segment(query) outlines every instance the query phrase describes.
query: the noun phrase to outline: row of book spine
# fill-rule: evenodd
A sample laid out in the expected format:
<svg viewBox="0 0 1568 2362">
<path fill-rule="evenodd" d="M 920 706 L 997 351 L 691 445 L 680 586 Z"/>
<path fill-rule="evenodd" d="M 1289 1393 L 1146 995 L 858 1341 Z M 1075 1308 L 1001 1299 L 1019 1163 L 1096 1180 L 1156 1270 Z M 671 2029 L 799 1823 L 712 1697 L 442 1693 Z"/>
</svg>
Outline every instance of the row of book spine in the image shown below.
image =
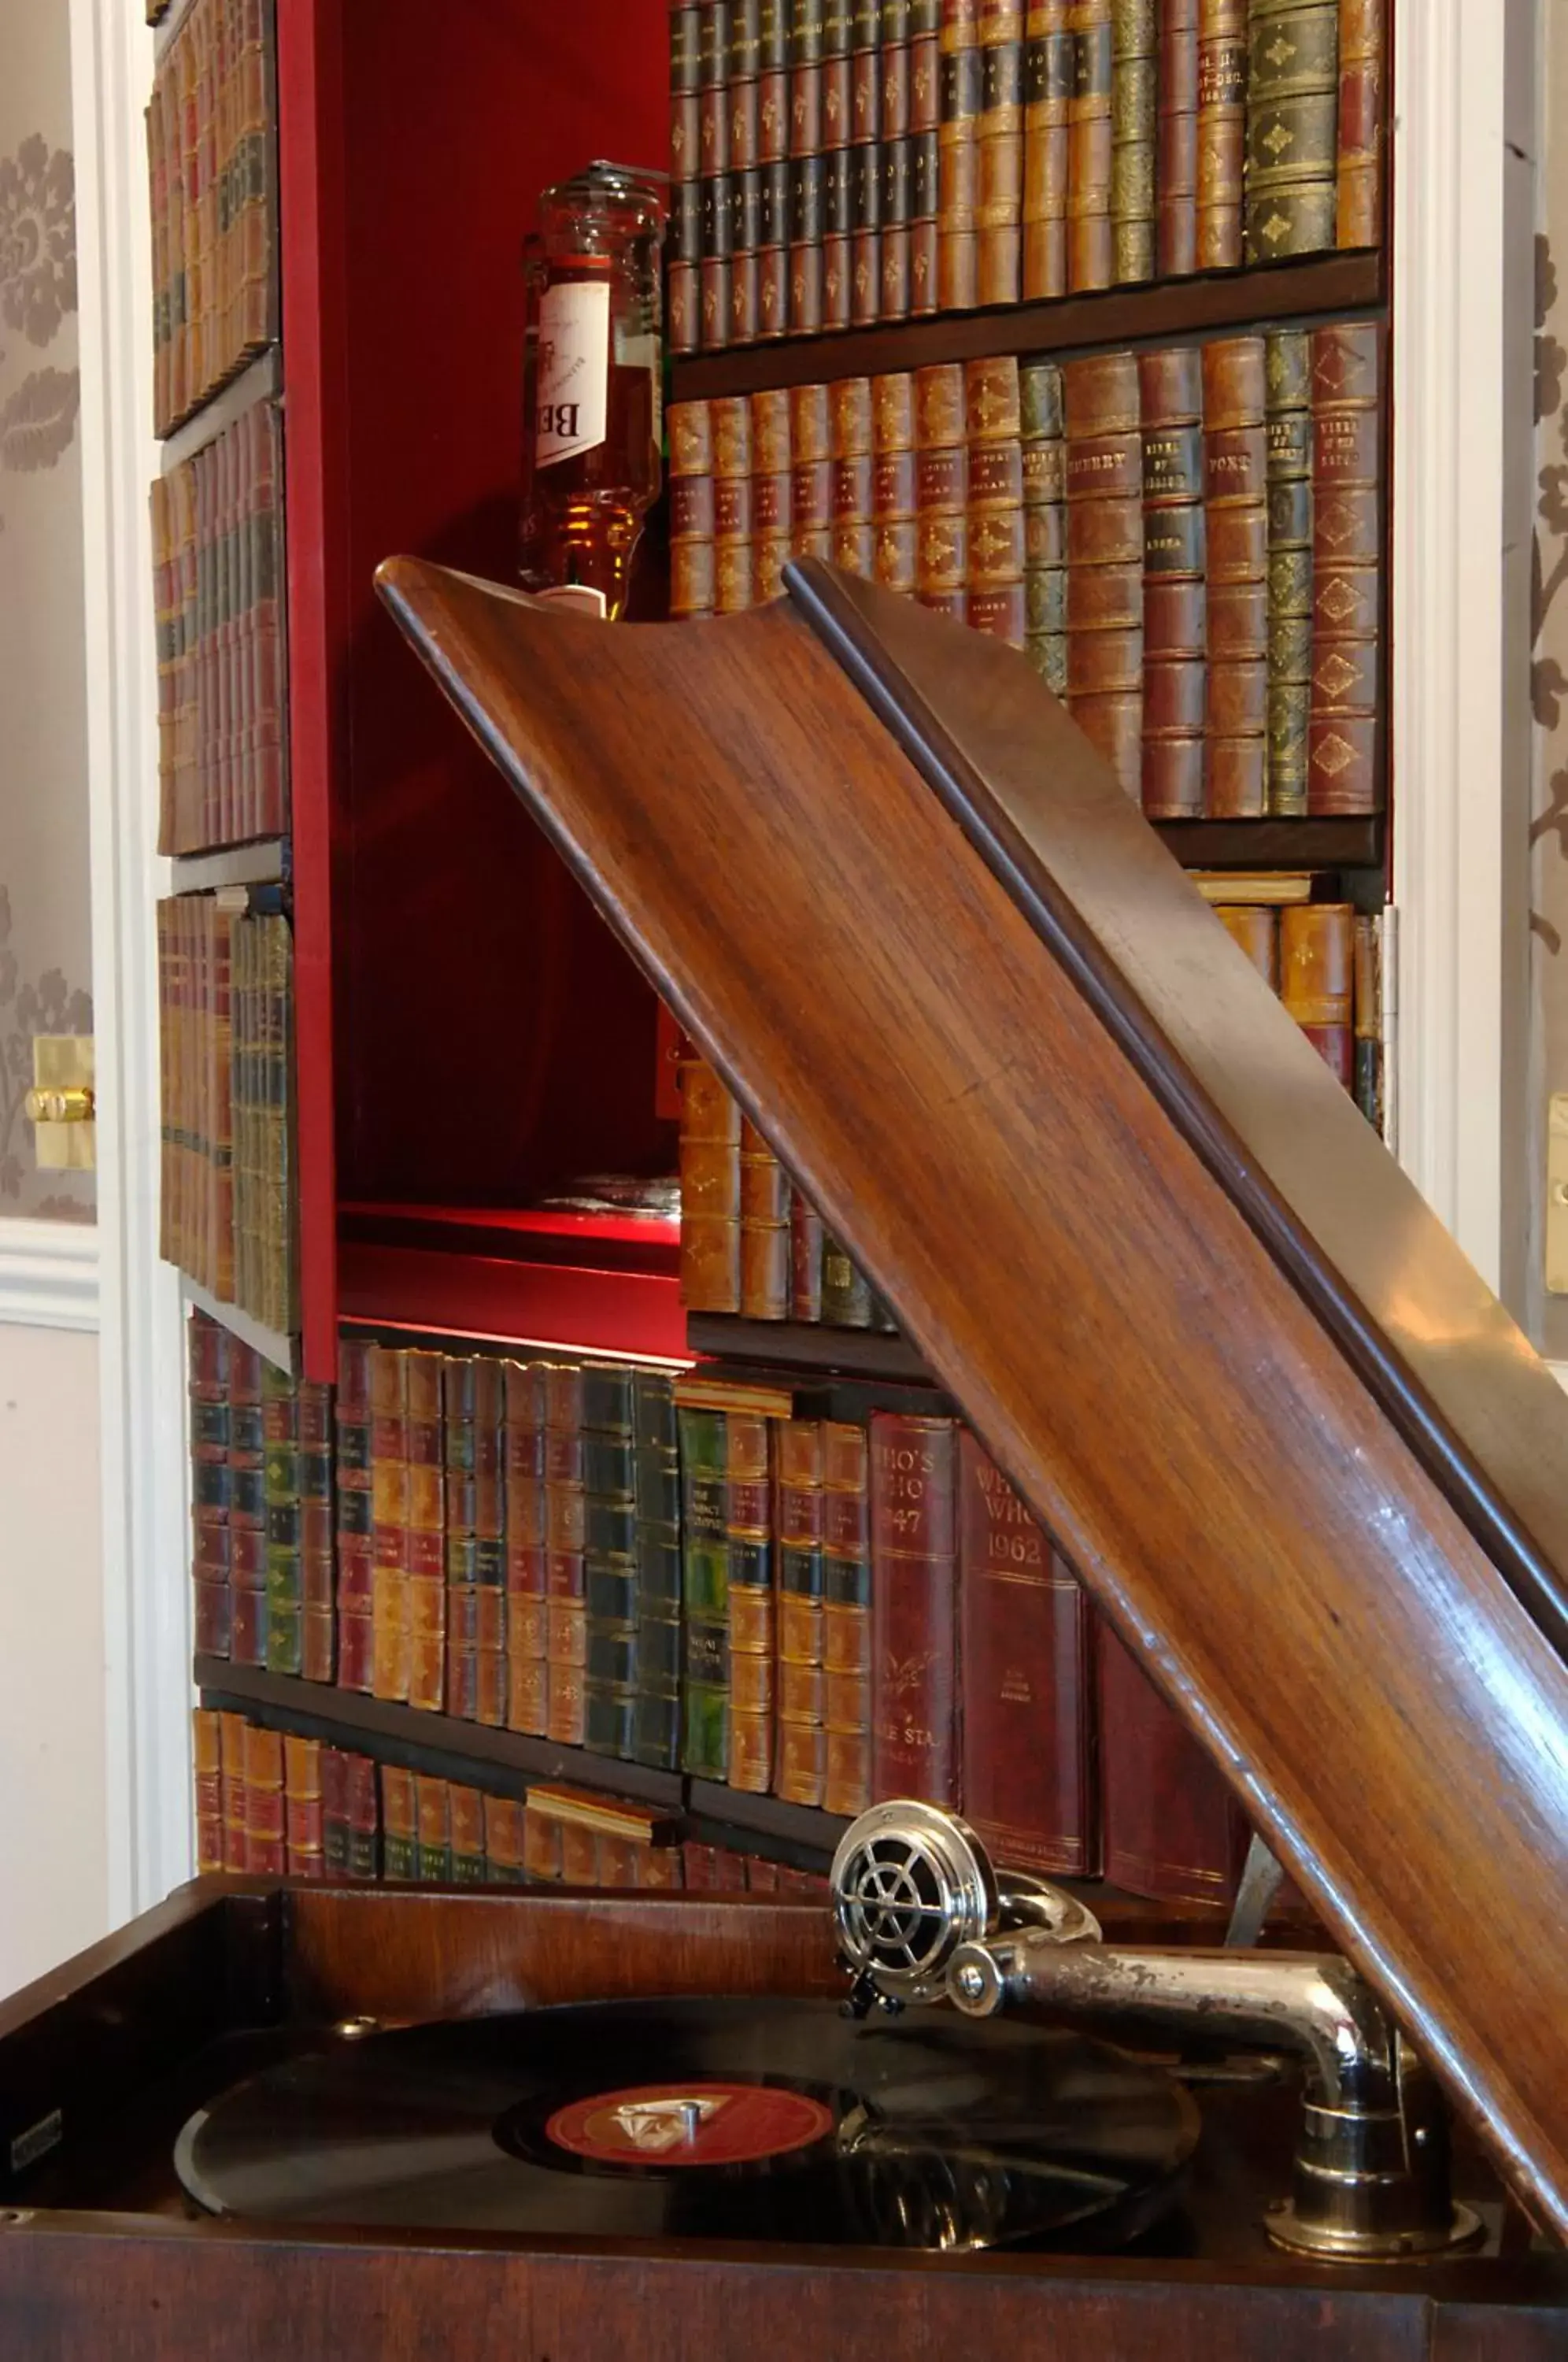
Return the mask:
<svg viewBox="0 0 1568 2362">
<path fill-rule="evenodd" d="M 1198 1897 L 1222 1891 L 1236 1871 L 1236 1828 L 1219 1783 L 1108 1630 L 1100 1634 L 1083 1591 L 978 1445 L 955 1418 L 882 1407 L 839 1418 L 818 1390 L 603 1365 L 527 1364 L 345 1341 L 337 1399 L 260 1368 L 215 1322 L 192 1334 L 197 1633 L 202 1653 L 264 1665 L 584 1749 L 584 1757 L 635 1761 L 845 1816 L 897 1794 L 961 1807 L 1010 1859 Z M 1095 1732 L 1116 1727 L 1158 1776 L 1131 1778 Z"/>
<path fill-rule="evenodd" d="M 309 1737 L 257 1724 L 236 1711 L 196 1708 L 193 1725 L 197 1869 L 323 1881 L 470 1885 L 556 1883 L 587 1888 L 701 1889 L 826 1894 L 822 1874 L 681 1837 L 679 1818 L 619 1798 L 547 1784 L 527 1787 L 522 1798 L 416 1772 Z"/>
<path fill-rule="evenodd" d="M 193 0 L 158 65 L 147 116 L 152 251 L 155 432 L 167 435 L 277 336 L 277 320 L 272 0 Z"/>
<path fill-rule="evenodd" d="M 292 933 L 282 911 L 249 906 L 269 898 L 233 889 L 218 894 L 169 897 L 158 905 L 161 1146 L 160 1253 L 222 1302 L 233 1304 L 268 1329 L 289 1335 L 298 1327 L 297 1221 L 293 1121 L 293 1006 Z"/>
<path fill-rule="evenodd" d="M 1385 1127 L 1384 1058 L 1383 916 L 1338 900 L 1314 900 L 1276 906 L 1235 899 L 1222 889 L 1209 896 L 1215 913 L 1380 1134 Z"/>
<path fill-rule="evenodd" d="M 817 556 L 1022 649 L 1151 818 L 1330 816 L 1371 812 L 1382 803 L 1382 345 L 1375 323 L 1344 322 L 1068 360 L 997 359 L 673 405 L 670 414 L 671 613 L 679 619 L 740 612 L 777 596 L 790 557 Z"/>
<path fill-rule="evenodd" d="M 287 825 L 283 585 L 282 418 L 279 404 L 259 402 L 193 458 L 153 481 L 151 509 L 159 679 L 160 853 L 180 855 L 283 833 Z"/>
<path fill-rule="evenodd" d="M 675 354 L 1139 283 L 1381 243 L 1383 215 L 1385 0 L 676 0 L 670 10 L 671 107 L 668 312 Z"/>
</svg>

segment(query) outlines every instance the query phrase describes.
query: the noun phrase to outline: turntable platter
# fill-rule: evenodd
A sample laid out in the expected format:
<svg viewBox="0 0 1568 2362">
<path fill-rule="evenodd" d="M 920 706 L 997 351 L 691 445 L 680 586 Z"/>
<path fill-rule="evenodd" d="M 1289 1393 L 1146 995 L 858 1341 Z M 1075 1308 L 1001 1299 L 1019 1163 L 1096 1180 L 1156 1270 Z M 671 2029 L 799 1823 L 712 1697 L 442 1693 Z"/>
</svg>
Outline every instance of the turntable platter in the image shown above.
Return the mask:
<svg viewBox="0 0 1568 2362">
<path fill-rule="evenodd" d="M 832 2003 L 687 2000 L 574 2005 L 389 2032 L 297 2058 L 237 2086 L 188 2121 L 176 2146 L 176 2164 L 186 2191 L 211 2213 L 273 2221 L 543 2234 L 818 2242 L 954 2250 L 1056 2241 L 1078 2248 L 1121 2244 L 1165 2207 L 1198 2135 L 1198 2113 L 1179 2085 L 1105 2046 L 1065 2033 L 922 2012 L 914 2020 L 847 2021 Z"/>
</svg>

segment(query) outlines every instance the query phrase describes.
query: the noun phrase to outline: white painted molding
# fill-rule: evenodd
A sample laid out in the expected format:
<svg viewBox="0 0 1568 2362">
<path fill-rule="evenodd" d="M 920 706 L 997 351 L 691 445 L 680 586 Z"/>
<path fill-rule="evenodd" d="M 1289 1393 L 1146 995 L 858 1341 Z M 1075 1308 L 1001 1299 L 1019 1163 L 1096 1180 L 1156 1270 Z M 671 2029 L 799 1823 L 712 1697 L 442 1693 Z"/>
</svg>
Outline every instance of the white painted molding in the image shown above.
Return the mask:
<svg viewBox="0 0 1568 2362">
<path fill-rule="evenodd" d="M 1513 359 L 1519 267 L 1530 269 L 1528 221 L 1520 239 L 1517 209 L 1532 168 L 1516 138 L 1520 34 L 1534 21 L 1529 0 L 1421 0 L 1419 35 L 1396 43 L 1394 187 L 1393 733 L 1398 1025 L 1397 1136 L 1405 1167 L 1490 1285 L 1517 1299 L 1522 1264 L 1508 1188 L 1510 1080 L 1526 1010 L 1515 986 L 1526 912 L 1513 910 L 1515 832 L 1522 862 L 1525 823 L 1510 809 L 1516 785 L 1509 744 L 1528 721 L 1528 619 L 1518 645 L 1520 590 L 1528 605 L 1528 529 L 1519 536 L 1509 480 L 1510 403 L 1526 403 L 1513 442 L 1529 437 L 1529 363 L 1520 384 Z M 1528 750 L 1518 783 L 1528 793 Z"/>
<path fill-rule="evenodd" d="M 115 1922 L 148 1906 L 190 1873 L 193 1854 L 189 1766 L 190 1653 L 182 1319 L 177 1275 L 158 1261 L 159 1087 L 155 904 L 168 874 L 157 853 L 156 679 L 148 498 L 159 455 L 151 432 L 151 303 L 144 111 L 151 80 L 153 37 L 126 0 L 70 0 L 79 259 L 94 975 L 95 1000 L 109 1902 Z"/>
<path fill-rule="evenodd" d="M 1548 1361 L 1546 1366 L 1563 1390 L 1568 1391 L 1568 1363 Z"/>
<path fill-rule="evenodd" d="M 95 1224 L 11 1217 L 0 1219 L 0 1323 L 94 1331 L 99 1327 L 99 1248 Z"/>
</svg>

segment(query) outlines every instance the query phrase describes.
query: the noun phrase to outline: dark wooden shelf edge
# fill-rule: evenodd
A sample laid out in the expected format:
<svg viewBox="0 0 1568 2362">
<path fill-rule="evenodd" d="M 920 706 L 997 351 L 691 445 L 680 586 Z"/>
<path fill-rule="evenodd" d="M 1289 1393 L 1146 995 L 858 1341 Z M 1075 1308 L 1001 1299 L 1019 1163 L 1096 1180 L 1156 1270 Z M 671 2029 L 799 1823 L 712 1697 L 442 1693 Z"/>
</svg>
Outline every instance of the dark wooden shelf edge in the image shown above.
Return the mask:
<svg viewBox="0 0 1568 2362">
<path fill-rule="evenodd" d="M 1384 817 L 1380 814 L 1362 817 L 1321 819 L 1194 820 L 1154 822 L 1157 833 L 1185 868 L 1255 869 L 1375 868 L 1382 866 L 1384 852 Z"/>
<path fill-rule="evenodd" d="M 761 1837 L 799 1853 L 819 1857 L 824 1869 L 851 1822 L 823 1811 L 791 1804 L 772 1795 L 745 1794 L 719 1783 L 693 1778 L 688 1783 L 688 1809 L 697 1826 L 694 1834 L 723 1842 L 735 1837 Z"/>
<path fill-rule="evenodd" d="M 1009 354 L 1048 353 L 1055 358 L 1080 349 L 1187 337 L 1258 321 L 1335 315 L 1376 308 L 1386 300 L 1383 253 L 1374 250 L 1324 255 L 1295 263 L 898 323 L 806 338 L 787 339 L 676 360 L 671 370 L 671 400 L 697 400 Z"/>
<path fill-rule="evenodd" d="M 751 1320 L 730 1315 L 692 1313 L 687 1317 L 688 1344 L 694 1354 L 732 1363 L 768 1366 L 803 1374 L 883 1380 L 900 1384 L 935 1385 L 935 1380 L 914 1349 L 903 1338 L 878 1331 L 854 1330 L 818 1325 Z"/>
<path fill-rule="evenodd" d="M 299 1734 L 337 1743 L 350 1735 L 367 1741 L 366 1751 L 390 1761 L 462 1783 L 473 1783 L 477 1772 L 502 1775 L 498 1785 L 518 1794 L 529 1783 L 555 1782 L 598 1790 L 679 1812 L 685 1802 L 681 1775 L 627 1763 L 506 1729 L 496 1729 L 353 1692 L 198 1655 L 193 1669 L 196 1686 L 214 1702 L 283 1722 Z"/>
</svg>

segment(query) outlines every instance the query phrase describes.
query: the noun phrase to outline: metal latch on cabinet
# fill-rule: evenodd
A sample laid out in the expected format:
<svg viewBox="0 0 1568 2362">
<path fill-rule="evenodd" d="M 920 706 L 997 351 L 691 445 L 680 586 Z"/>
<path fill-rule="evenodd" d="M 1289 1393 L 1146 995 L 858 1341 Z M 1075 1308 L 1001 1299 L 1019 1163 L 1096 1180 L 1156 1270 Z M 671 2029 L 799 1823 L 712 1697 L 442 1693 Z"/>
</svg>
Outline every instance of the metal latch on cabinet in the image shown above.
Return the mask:
<svg viewBox="0 0 1568 2362">
<path fill-rule="evenodd" d="M 35 1126 L 35 1157 L 39 1169 L 62 1171 L 93 1169 L 95 1165 L 95 1072 L 94 1038 L 90 1035 L 39 1035 L 33 1038 L 34 1083 L 24 1102 L 25 1115 Z"/>
</svg>

